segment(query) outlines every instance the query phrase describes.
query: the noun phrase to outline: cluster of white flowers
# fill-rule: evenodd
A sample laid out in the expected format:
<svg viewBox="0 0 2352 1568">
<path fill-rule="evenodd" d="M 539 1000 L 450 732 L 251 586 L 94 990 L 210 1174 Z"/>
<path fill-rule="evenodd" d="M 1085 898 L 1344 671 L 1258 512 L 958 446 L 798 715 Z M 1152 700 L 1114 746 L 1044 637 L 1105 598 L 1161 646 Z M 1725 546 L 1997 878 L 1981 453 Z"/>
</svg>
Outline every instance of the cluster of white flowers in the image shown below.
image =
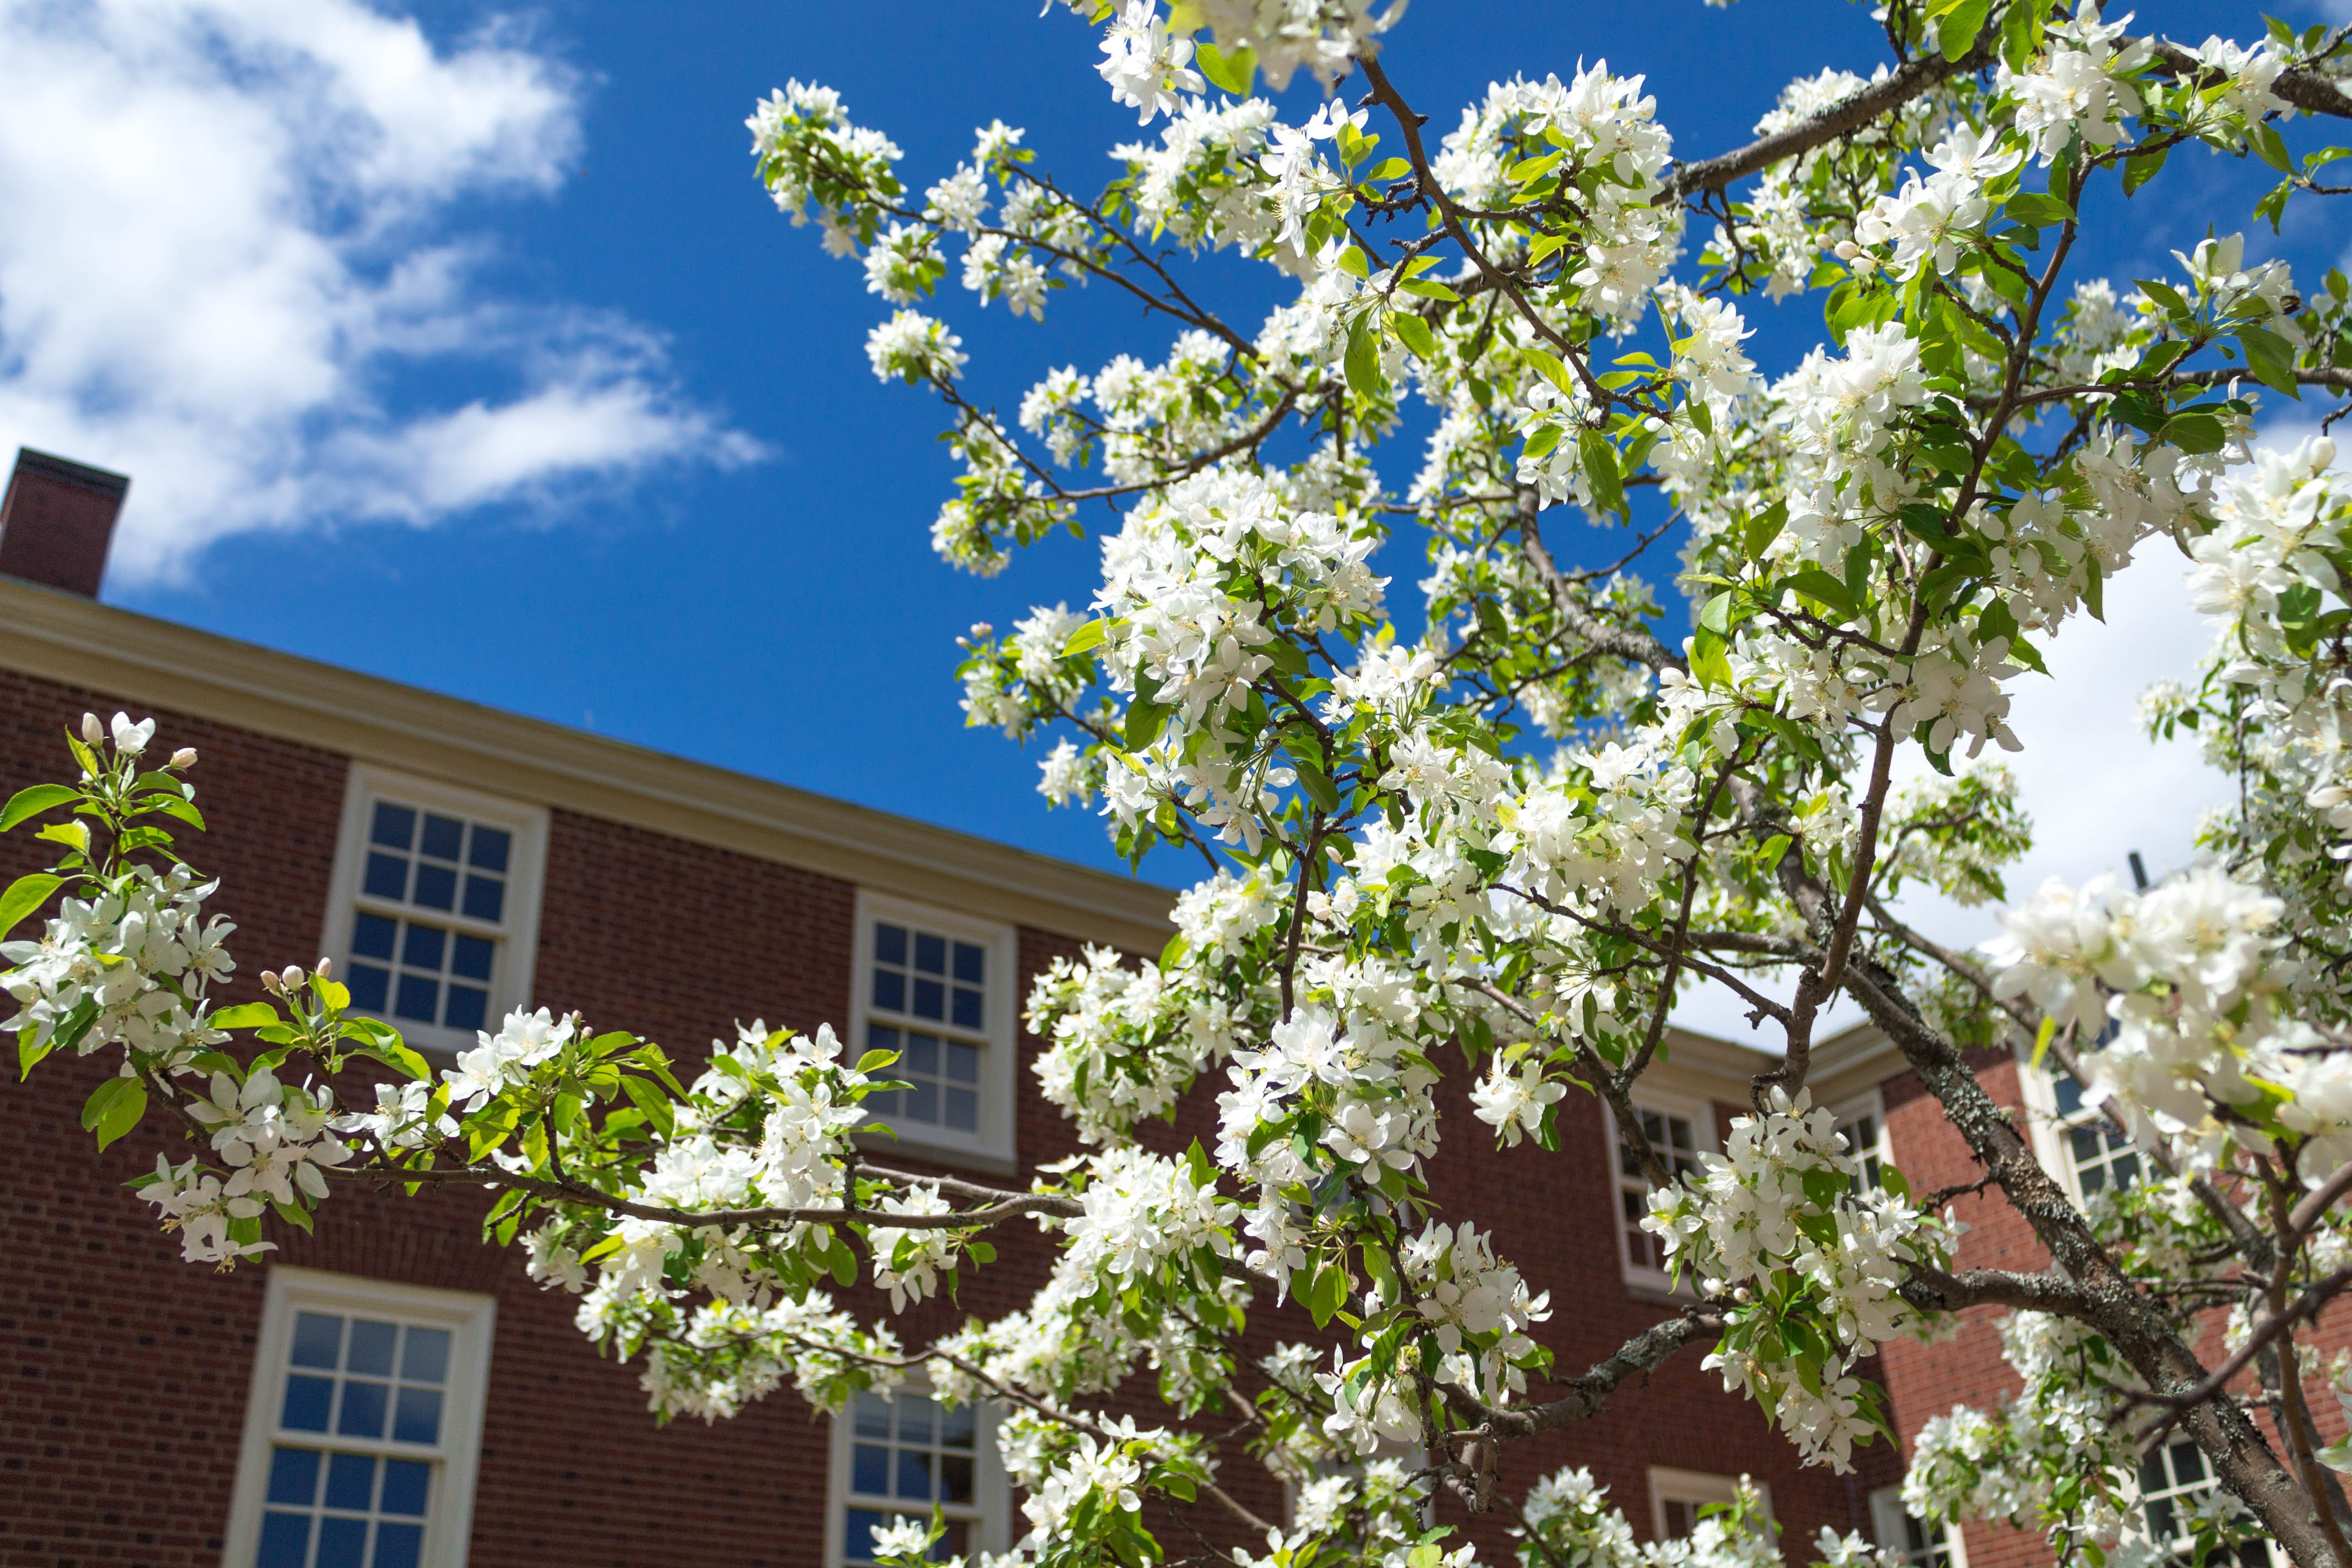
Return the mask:
<svg viewBox="0 0 2352 1568">
<path fill-rule="evenodd" d="M 1925 183 L 1913 172 L 1899 191 L 1881 195 L 1856 217 L 1854 238 L 1858 246 L 1873 247 L 1893 245 L 1895 274 L 1908 280 L 1927 264 L 1948 276 L 1957 268 L 1963 244 L 1979 237 L 1989 209 L 1983 184 L 2016 168 L 2023 160 L 2023 150 L 1988 144 L 1974 130 L 1961 126 L 1926 154 L 1935 172 Z"/>
<path fill-rule="evenodd" d="M 2029 140 L 2042 164 L 2049 165 L 2077 135 L 2087 146 L 2103 149 L 2116 145 L 2124 137 L 2123 119 L 2140 113 L 2143 105 L 2132 76 L 2152 58 L 2152 45 L 2145 39 L 2124 40 L 2130 16 L 2113 23 L 2103 23 L 2096 0 L 2085 0 L 2072 16 L 2049 30 L 2047 53 L 2028 72 L 2013 72 L 2003 63 L 1996 72 L 1996 90 L 2014 102 L 2014 124 Z"/>
<path fill-rule="evenodd" d="M 1029 1026 L 1049 1043 L 1031 1065 L 1045 1099 L 1075 1121 L 1079 1137 L 1090 1143 L 1107 1142 L 1129 1131 L 1137 1121 L 1166 1113 L 1202 1068 L 1231 1048 L 1231 1022 L 1223 1001 L 1167 978 L 1156 963 L 1125 968 L 1116 950 L 1088 946 L 1081 960 L 1056 959 L 1034 980 L 1026 1008 Z M 1200 951 L 1213 953 L 1217 947 L 1205 942 Z"/>
<path fill-rule="evenodd" d="M 64 899 L 37 940 L 0 942 L 0 956 L 11 965 L 0 981 L 21 1009 L 0 1027 L 25 1039 L 31 1048 L 49 1048 L 65 1033 L 77 1054 L 86 1056 L 104 1047 L 123 1046 L 158 1072 L 183 1071 L 205 1047 L 226 1037 L 209 1025 L 205 992 L 214 982 L 226 982 L 236 968 L 223 943 L 236 927 L 219 916 L 205 920 L 202 905 L 217 889 L 180 863 L 160 872 L 144 866 L 131 868 L 109 890 L 92 899 Z"/>
</svg>

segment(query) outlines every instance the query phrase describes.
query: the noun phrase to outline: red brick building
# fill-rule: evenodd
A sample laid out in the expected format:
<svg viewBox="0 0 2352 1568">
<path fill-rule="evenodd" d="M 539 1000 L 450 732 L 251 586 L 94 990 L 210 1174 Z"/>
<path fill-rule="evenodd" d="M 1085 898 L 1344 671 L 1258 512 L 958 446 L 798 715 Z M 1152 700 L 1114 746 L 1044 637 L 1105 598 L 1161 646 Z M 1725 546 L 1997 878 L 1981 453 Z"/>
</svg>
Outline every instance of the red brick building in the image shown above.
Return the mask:
<svg viewBox="0 0 2352 1568">
<path fill-rule="evenodd" d="M 1077 1148 L 1067 1125 L 1033 1093 L 1019 1005 L 1038 969 L 1089 942 L 1155 952 L 1168 937 L 1168 896 L 1155 889 L 927 826 L 102 606 L 90 597 L 123 480 L 28 454 L 0 511 L 0 567 L 39 581 L 0 578 L 0 792 L 60 775 L 60 731 L 87 710 L 156 716 L 163 742 L 200 749 L 196 782 L 211 829 L 188 852 L 225 883 L 215 907 L 236 921 L 242 1001 L 259 969 L 332 954 L 356 996 L 430 1048 L 461 1044 L 511 1006 L 547 1005 L 650 1037 L 688 1061 L 751 1018 L 803 1030 L 824 1023 L 908 1050 L 897 1128 L 908 1156 L 1011 1181 Z M 51 1059 L 0 1104 L 0 1564 L 358 1568 L 698 1563 L 822 1568 L 856 1563 L 862 1523 L 940 1498 L 971 1546 L 1000 1549 L 1024 1529 L 980 1422 L 905 1397 L 831 1423 L 782 1393 L 717 1426 L 655 1424 L 633 1367 L 601 1358 L 572 1324 L 573 1299 L 531 1284 L 519 1254 L 483 1242 L 478 1196 L 386 1197 L 339 1189 L 310 1237 L 272 1224 L 273 1255 L 226 1274 L 188 1266 L 124 1184 L 179 1141 L 155 1123 L 101 1154 L 77 1120 L 100 1064 Z M 1845 1478 L 1811 1468 L 1688 1352 L 1596 1420 L 1504 1454 L 1508 1486 L 1567 1464 L 1587 1464 L 1646 1534 L 1677 1534 L 1746 1473 L 1764 1486 L 1787 1552 L 1803 1562 L 1821 1528 L 1864 1530 L 1923 1568 L 1963 1568 L 1961 1545 L 1906 1524 L 1892 1498 L 1900 1459 L 1875 1445 Z M 1451 1213 L 1475 1218 L 1553 1306 L 1544 1338 L 1570 1376 L 1673 1309 L 1601 1108 L 1576 1095 L 1561 1152 L 1497 1159 L 1456 1083 L 1432 1188 Z M 1965 1178 L 1966 1152 L 1884 1046 L 1864 1034 L 1824 1048 L 1815 1084 L 1872 1158 L 1899 1160 L 1921 1187 Z M 1718 1141 L 1766 1058 L 1741 1046 L 1680 1035 L 1641 1097 L 1652 1138 L 1685 1165 Z M 2003 1377 L 1987 1330 L 1953 1346 L 1891 1350 L 1885 1373 L 1906 1433 L 1959 1398 L 1990 1399 Z M 1043 1274 L 1036 1243 L 1008 1235 L 1002 1262 L 967 1275 L 961 1309 L 989 1312 L 1023 1303 Z M 1282 1518 L 1281 1488 L 1237 1454 L 1224 1484 L 1264 1518 Z M 1971 1237 L 1969 1262 L 2023 1259 L 2032 1244 L 1997 1218 Z M 1968 1531 L 1972 1568 L 2024 1563 L 2039 1543 Z M 1252 1334 L 1265 1348 L 1312 1328 L 1261 1302 Z M 1474 1522 L 1486 1561 L 1510 1560 L 1503 1521 Z M 21 835 L 0 844 L 8 877 L 44 859 Z M 1197 1093 L 1168 1142 L 1207 1130 L 1209 1095 Z M 910 1343 L 955 1310 L 933 1301 L 905 1326 Z M 2015 1097 L 2014 1067 L 1988 1069 Z"/>
</svg>

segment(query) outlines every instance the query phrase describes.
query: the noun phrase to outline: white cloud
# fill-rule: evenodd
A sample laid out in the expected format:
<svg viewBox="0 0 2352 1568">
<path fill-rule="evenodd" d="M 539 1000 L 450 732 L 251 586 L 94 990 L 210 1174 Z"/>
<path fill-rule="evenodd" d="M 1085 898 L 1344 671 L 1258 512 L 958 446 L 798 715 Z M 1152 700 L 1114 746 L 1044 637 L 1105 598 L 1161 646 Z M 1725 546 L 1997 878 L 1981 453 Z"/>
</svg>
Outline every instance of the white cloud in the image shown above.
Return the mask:
<svg viewBox="0 0 2352 1568">
<path fill-rule="evenodd" d="M 656 336 L 605 311 L 495 298 L 477 281 L 484 241 L 445 232 L 458 198 L 526 199 L 552 191 L 579 153 L 578 81 L 562 65 L 498 28 L 439 48 L 415 24 L 345 0 L 0 0 L 0 437 L 18 442 L 132 473 L 136 481 L 117 537 L 113 570 L 130 579 L 175 574 L 208 542 L 235 532 L 374 520 L 424 524 L 487 502 L 553 500 L 581 480 L 622 478 L 664 460 L 748 461 L 759 447 L 678 393 Z M 420 408 L 391 405 L 389 384 L 421 369 L 452 368 L 511 391 Z"/>
</svg>

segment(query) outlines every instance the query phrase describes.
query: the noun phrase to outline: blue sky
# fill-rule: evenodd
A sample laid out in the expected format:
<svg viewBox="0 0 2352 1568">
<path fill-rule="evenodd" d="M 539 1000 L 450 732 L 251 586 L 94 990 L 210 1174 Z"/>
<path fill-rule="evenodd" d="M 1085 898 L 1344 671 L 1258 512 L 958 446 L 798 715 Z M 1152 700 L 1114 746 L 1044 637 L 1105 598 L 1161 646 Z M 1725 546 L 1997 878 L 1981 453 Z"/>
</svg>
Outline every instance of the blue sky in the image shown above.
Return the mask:
<svg viewBox="0 0 2352 1568">
<path fill-rule="evenodd" d="M 960 724 L 951 639 L 969 624 L 1091 594 L 1093 545 L 1064 541 L 989 583 L 952 574 L 929 553 L 927 527 L 951 479 L 936 409 L 910 389 L 873 380 L 861 344 L 886 306 L 773 209 L 752 178 L 741 121 L 755 99 L 790 76 L 827 82 L 903 147 L 917 188 L 947 171 L 992 118 L 1025 126 L 1042 161 L 1083 187 L 1108 178 L 1108 146 L 1139 134 L 1093 73 L 1093 36 L 1074 17 L 1025 4 L 903 6 L 551 4 L 517 15 L 447 0 L 420 5 L 183 4 L 0 9 L 0 96 L 42 106 L 0 132 L 0 446 L 32 445 L 134 475 L 109 601 L 173 620 L 1082 860 L 1111 863 L 1096 820 L 1043 808 L 1031 756 Z M 1442 132 L 1491 78 L 1605 56 L 1619 71 L 1646 71 L 1679 153 L 1698 157 L 1738 143 L 1788 78 L 1831 64 L 1866 69 L 1883 57 L 1865 8 L 1827 0 L 1660 1 L 1602 5 L 1419 0 L 1390 40 L 1390 72 Z M 1057 296 L 1042 329 L 949 300 L 982 389 L 1009 406 L 1044 368 L 1163 348 L 1167 331 L 1100 290 Z M 2123 279 L 2158 273 L 2203 220 L 2144 203 L 2092 260 Z M 2260 30 L 2252 6 L 2142 5 L 2141 22 L 2184 39 Z M 1757 310 L 1759 360 L 1780 370 L 1819 329 L 1813 305 Z M 2343 247 L 2323 216 L 2284 241 L 2303 276 Z M 2109 659 L 2132 677 L 2181 639 L 2169 621 Z M 1265 286 L 1224 268 L 1215 284 L 1254 326 Z M 2258 191 L 2236 167 L 2210 162 L 2199 184 Z M 1409 601 L 1419 560 L 1396 552 L 1387 564 Z M 1317 93 L 1303 76 L 1284 112 L 1303 119 Z"/>
</svg>

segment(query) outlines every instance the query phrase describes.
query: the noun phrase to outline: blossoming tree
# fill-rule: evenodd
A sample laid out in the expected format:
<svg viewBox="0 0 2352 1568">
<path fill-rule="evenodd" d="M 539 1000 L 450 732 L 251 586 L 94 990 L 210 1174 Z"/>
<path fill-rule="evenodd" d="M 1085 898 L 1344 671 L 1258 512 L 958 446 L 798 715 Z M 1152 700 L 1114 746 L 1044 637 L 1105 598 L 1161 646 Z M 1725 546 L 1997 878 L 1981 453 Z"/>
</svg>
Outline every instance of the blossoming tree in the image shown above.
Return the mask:
<svg viewBox="0 0 2352 1568">
<path fill-rule="evenodd" d="M 971 721 L 1051 739 L 1043 793 L 1101 808 L 1122 852 L 1200 858 L 1166 952 L 1056 963 L 1029 997 L 1039 1087 L 1092 1151 L 1016 1191 L 902 1173 L 850 1141 L 891 1059 L 752 1026 L 685 1084 L 653 1044 L 540 1011 L 435 1071 L 383 1024 L 353 1015 L 327 963 L 263 975 L 273 1002 L 217 1008 L 226 932 L 169 833 L 194 817 L 186 752 L 152 767 L 151 724 L 86 722 L 77 782 L 26 790 L 0 817 L 60 844 L 60 863 L 5 894 L 12 926 L 53 905 L 42 936 L 5 946 L 23 1070 L 59 1050 L 120 1061 L 83 1113 L 101 1144 L 163 1113 L 200 1144 L 143 1184 L 194 1261 L 233 1264 L 348 1181 L 495 1188 L 489 1231 L 580 1300 L 582 1329 L 640 1363 L 657 1410 L 721 1416 L 787 1383 L 825 1408 L 919 1374 L 945 1400 L 996 1399 L 1034 1564 L 1156 1561 L 1147 1494 L 1238 1515 L 1265 1563 L 1467 1563 L 1472 1550 L 1423 1521 L 1432 1491 L 1513 1518 L 1529 1567 L 1769 1558 L 1738 1507 L 1686 1546 L 1644 1546 L 1580 1471 L 1504 1496 L 1496 1452 L 1588 1416 L 1673 1355 L 1702 1354 L 1811 1461 L 1843 1468 L 1883 1417 L 1855 1367 L 1881 1344 L 1996 1304 L 2023 1396 L 1930 1424 L 1906 1489 L 1915 1513 L 2039 1522 L 2070 1561 L 2168 1554 L 2128 1521 L 2139 1449 L 2185 1433 L 2222 1489 L 2194 1517 L 2199 1546 L 2267 1536 L 2306 1568 L 2352 1568 L 2345 1506 L 2312 1403 L 2352 1385 L 2310 1347 L 2317 1315 L 2352 1279 L 2352 890 L 2347 494 L 2326 439 L 2256 453 L 2260 413 L 2352 390 L 2346 279 L 2310 289 L 2219 237 L 2127 290 L 2070 269 L 2086 196 L 2178 201 L 2166 165 L 2217 153 L 2276 171 L 2256 220 L 2337 194 L 2284 138 L 2298 115 L 2347 117 L 2342 31 L 2177 45 L 2063 0 L 1900 0 L 1884 9 L 1888 66 L 1794 81 L 1746 147 L 1683 160 L 1636 76 L 1511 80 L 1437 135 L 1386 68 L 1398 6 L 1342 0 L 1133 0 L 1095 7 L 1104 80 L 1146 127 L 1097 195 L 1055 180 L 1002 123 L 920 195 L 833 91 L 794 82 L 752 115 L 759 177 L 897 310 L 870 337 L 872 368 L 940 397 L 962 473 L 933 531 L 943 557 L 986 574 L 1045 534 L 1108 518 L 1097 598 L 971 637 L 961 671 Z M 2009 910 L 1993 949 L 1954 952 L 1902 917 L 1906 888 L 1992 902 L 2029 833 L 2003 769 L 2009 687 L 2139 552 L 2178 551 L 2216 637 L 2200 688 L 2157 694 L 2153 723 L 2193 730 L 2243 785 L 2202 869 L 2147 891 L 2050 887 Z M 1654 1187 L 1649 1221 L 1693 1300 L 1586 1372 L 1551 1365 L 1544 1289 L 1496 1253 L 1476 1213 L 1432 1213 L 1422 1173 L 1441 1136 L 1553 1148 L 1570 1092 L 1601 1096 Z M 1944 1194 L 1870 1184 L 1805 1086 L 1822 1008 L 1845 996 L 1885 1031 L 2052 1259 L 2038 1274 L 1958 1268 Z M 1719 1157 L 1677 1181 L 1630 1111 L 1682 986 L 1726 985 L 1785 1050 Z M 955 266 L 974 300 L 1033 317 L 1074 284 L 1139 300 L 1173 346 L 1046 374 L 1004 420 L 971 391 L 958 334 L 920 308 Z M 2006 1040 L 2074 1074 L 2161 1169 L 2084 1213 L 2044 1171 L 1962 1053 Z M 892 1318 L 992 1258 L 991 1228 L 1016 1219 L 1055 1238 L 1052 1277 L 1024 1310 L 906 1344 Z M 1301 1497 L 1286 1527 L 1232 1500 L 1192 1416 L 1215 1407 Z M 1824 340 L 1777 382 L 1755 372 L 1741 301 L 1817 296 Z M 1429 537 L 1419 637 L 1400 637 L 1375 556 L 1405 522 Z M 1130 1135 L 1197 1087 L 1219 1110 L 1215 1146 L 1163 1158 Z M 1288 300 L 1253 324 L 1216 307 L 1217 251 L 1278 268 Z M 1328 1339 L 1239 1364 L 1245 1307 L 1299 1300 Z M 1101 1413 L 1150 1363 L 1167 1419 Z M 1471 1074 L 1477 1125 L 1441 1125 L 1433 1086 Z M 1303 69 L 1331 92 L 1298 124 L 1269 100 Z M 1575 567 L 1559 528 L 1613 530 L 1608 565 Z M 1433 426 L 1412 474 L 1382 467 L 1408 417 Z M 2200 1314 L 2231 1316 L 2226 1359 L 2194 1352 Z M 865 1275 L 889 1300 L 866 1317 L 832 1294 Z M 911 1560 L 932 1537 L 910 1523 L 881 1544 Z M 1391 1440 L 1424 1458 L 1339 1468 Z"/>
</svg>

